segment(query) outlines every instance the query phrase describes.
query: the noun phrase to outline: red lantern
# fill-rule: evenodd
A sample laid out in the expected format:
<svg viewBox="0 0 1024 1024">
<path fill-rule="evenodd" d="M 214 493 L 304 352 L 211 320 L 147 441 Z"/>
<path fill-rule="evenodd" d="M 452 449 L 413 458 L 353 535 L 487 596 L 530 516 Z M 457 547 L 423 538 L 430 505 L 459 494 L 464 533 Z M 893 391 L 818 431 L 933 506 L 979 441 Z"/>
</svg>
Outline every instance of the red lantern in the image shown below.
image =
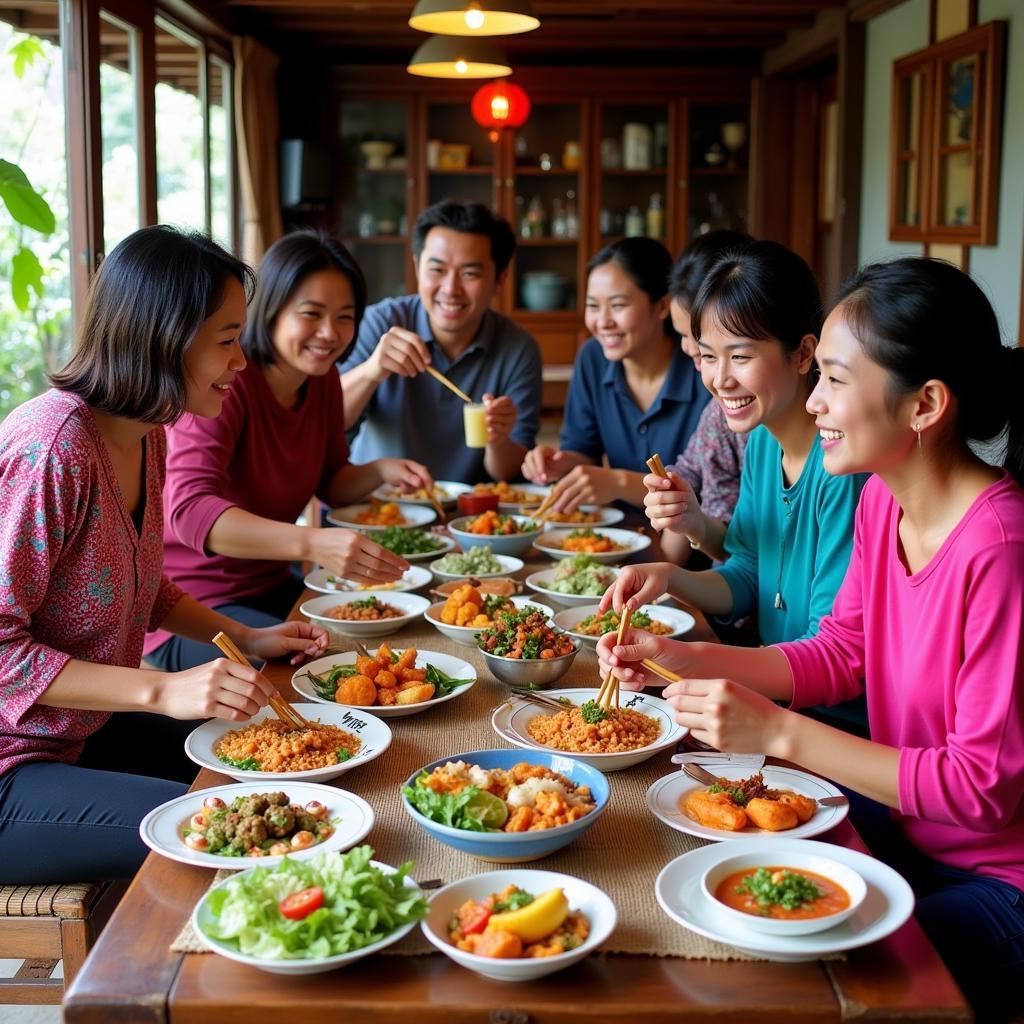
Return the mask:
<svg viewBox="0 0 1024 1024">
<path fill-rule="evenodd" d="M 513 83 L 499 81 L 482 86 L 474 95 L 471 102 L 471 112 L 474 119 L 481 127 L 488 129 L 518 128 L 527 121 L 531 108 L 531 102 L 525 90 Z"/>
</svg>

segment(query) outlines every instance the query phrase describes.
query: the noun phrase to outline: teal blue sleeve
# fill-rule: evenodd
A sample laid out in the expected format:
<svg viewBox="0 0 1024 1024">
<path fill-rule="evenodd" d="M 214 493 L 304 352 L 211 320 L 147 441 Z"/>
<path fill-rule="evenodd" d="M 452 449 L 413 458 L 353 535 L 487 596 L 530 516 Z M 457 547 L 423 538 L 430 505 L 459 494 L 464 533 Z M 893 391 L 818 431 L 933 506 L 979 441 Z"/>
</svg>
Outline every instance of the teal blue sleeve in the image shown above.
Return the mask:
<svg viewBox="0 0 1024 1024">
<path fill-rule="evenodd" d="M 732 594 L 733 602 L 731 612 L 722 620 L 730 622 L 756 611 L 758 606 L 758 524 L 756 506 L 756 484 L 754 480 L 756 458 L 756 445 L 748 445 L 747 453 L 742 470 L 739 497 L 733 516 L 728 525 L 724 545 L 728 557 L 724 564 L 712 571 L 719 573 L 727 583 Z"/>
<path fill-rule="evenodd" d="M 800 639 L 817 636 L 820 619 L 832 612 L 835 598 L 845 578 L 852 553 L 857 504 L 868 476 L 863 473 L 839 476 L 828 476 L 821 489 L 817 511 L 818 539 L 813 568 L 809 603 L 807 632 Z"/>
</svg>

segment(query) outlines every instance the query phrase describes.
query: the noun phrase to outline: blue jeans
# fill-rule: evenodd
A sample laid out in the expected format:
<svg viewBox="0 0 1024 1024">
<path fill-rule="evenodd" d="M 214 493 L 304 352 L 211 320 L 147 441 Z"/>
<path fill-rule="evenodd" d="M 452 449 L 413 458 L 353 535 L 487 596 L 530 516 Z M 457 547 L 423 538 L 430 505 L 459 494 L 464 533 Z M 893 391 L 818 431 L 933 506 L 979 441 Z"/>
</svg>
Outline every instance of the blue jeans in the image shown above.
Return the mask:
<svg viewBox="0 0 1024 1024">
<path fill-rule="evenodd" d="M 278 624 L 286 619 L 295 602 L 304 590 L 304 584 L 298 578 L 290 578 L 263 594 L 247 596 L 237 601 L 216 606 L 215 610 L 234 620 L 255 628 L 262 628 Z M 146 662 L 163 671 L 172 672 L 181 671 L 201 665 L 223 656 L 214 645 L 174 636 L 146 656 Z"/>
<path fill-rule="evenodd" d="M 0 884 L 25 884 L 131 878 L 139 868 L 148 851 L 138 835 L 139 823 L 152 808 L 183 794 L 199 769 L 183 753 L 184 738 L 199 722 L 175 720 L 152 714 L 117 713 L 89 739 L 77 765 L 38 760 L 18 765 L 0 777 Z"/>
<path fill-rule="evenodd" d="M 916 896 L 915 916 L 974 1009 L 978 1024 L 1000 1021 L 1024 1011 L 1024 891 L 995 878 L 944 865 L 925 856 L 905 839 L 887 808 L 856 793 L 846 791 L 851 800 L 851 820 L 874 856 L 893 867 L 911 884 Z"/>
</svg>

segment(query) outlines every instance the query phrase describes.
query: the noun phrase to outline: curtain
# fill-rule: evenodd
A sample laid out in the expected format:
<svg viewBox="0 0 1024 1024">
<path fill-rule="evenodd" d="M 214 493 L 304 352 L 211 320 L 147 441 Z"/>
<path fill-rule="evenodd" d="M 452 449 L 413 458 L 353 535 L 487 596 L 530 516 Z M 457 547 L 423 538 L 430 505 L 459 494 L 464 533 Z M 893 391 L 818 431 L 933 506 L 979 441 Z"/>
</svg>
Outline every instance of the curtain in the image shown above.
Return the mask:
<svg viewBox="0 0 1024 1024">
<path fill-rule="evenodd" d="M 275 76 L 279 61 L 277 55 L 250 37 L 236 37 L 234 43 L 235 83 L 235 115 L 243 217 L 242 258 L 255 267 L 267 248 L 283 234 L 279 202 L 278 163 L 278 107 Z"/>
</svg>

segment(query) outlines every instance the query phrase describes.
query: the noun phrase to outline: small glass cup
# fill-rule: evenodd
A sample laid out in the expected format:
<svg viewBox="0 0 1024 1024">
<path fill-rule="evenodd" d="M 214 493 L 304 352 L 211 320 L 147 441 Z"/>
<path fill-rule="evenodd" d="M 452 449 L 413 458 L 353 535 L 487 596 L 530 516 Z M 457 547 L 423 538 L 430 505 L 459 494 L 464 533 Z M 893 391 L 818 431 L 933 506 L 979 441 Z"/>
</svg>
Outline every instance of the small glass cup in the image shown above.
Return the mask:
<svg viewBox="0 0 1024 1024">
<path fill-rule="evenodd" d="M 471 403 L 463 405 L 465 439 L 466 446 L 470 448 L 486 448 L 487 442 L 486 406 L 481 403 Z"/>
</svg>

